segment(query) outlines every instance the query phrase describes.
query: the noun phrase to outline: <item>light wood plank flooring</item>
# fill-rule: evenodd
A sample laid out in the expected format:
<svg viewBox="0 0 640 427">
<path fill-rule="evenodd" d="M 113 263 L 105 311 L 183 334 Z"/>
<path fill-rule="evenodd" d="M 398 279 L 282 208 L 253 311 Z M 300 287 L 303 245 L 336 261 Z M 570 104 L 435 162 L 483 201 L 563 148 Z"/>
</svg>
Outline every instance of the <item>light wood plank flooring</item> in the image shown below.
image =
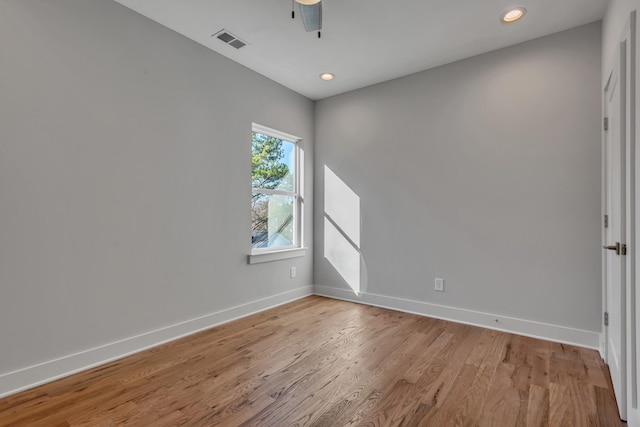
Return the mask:
<svg viewBox="0 0 640 427">
<path fill-rule="evenodd" d="M 596 351 L 408 314 L 314 296 L 248 317 L 1 400 L 0 417 L 1 426 L 241 426 L 450 426 L 620 426 L 608 371 Z"/>
</svg>

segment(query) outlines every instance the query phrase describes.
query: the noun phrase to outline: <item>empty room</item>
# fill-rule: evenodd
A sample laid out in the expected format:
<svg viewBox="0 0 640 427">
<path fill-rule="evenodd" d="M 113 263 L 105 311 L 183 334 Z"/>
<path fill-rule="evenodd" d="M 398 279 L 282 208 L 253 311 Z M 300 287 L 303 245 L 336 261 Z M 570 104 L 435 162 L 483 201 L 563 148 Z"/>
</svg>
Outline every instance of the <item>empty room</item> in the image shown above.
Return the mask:
<svg viewBox="0 0 640 427">
<path fill-rule="evenodd" d="M 0 0 L 0 426 L 640 426 L 637 265 L 639 162 L 636 139 L 638 55 L 637 0 L 489 0 L 485 1 L 279 0 Z"/>
</svg>

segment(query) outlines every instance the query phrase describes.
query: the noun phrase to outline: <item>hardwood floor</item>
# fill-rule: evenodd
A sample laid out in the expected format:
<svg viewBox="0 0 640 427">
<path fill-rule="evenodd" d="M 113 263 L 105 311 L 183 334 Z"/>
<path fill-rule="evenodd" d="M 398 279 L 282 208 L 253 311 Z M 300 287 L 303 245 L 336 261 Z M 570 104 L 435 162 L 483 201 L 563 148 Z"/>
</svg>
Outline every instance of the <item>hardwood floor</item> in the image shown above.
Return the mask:
<svg viewBox="0 0 640 427">
<path fill-rule="evenodd" d="M 408 314 L 314 296 L 248 317 L 1 400 L 0 417 L 1 426 L 208 426 L 212 425 L 235 426 L 358 426 L 620 426 L 608 371 L 596 351 Z"/>
</svg>

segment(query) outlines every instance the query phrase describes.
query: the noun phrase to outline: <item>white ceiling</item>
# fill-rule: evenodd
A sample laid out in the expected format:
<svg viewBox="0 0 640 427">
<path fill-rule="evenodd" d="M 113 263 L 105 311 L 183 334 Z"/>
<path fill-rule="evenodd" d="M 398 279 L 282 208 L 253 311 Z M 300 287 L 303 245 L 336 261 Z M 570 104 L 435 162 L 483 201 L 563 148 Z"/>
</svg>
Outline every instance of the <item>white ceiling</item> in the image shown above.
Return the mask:
<svg viewBox="0 0 640 427">
<path fill-rule="evenodd" d="M 305 33 L 298 11 L 295 20 L 291 19 L 292 0 L 115 0 L 120 3 L 261 74 L 309 98 L 316 100 L 416 72 L 602 19 L 607 0 L 412 0 L 404 1 L 382 0 L 323 0 L 323 25 L 322 38 L 318 40 L 316 32 Z M 502 12 L 513 6 L 524 6 L 529 11 L 522 21 L 509 26 L 498 21 Z M 238 50 L 210 36 L 223 28 L 250 44 Z M 319 74 L 326 71 L 334 73 L 337 77 L 331 82 L 320 81 Z"/>
</svg>

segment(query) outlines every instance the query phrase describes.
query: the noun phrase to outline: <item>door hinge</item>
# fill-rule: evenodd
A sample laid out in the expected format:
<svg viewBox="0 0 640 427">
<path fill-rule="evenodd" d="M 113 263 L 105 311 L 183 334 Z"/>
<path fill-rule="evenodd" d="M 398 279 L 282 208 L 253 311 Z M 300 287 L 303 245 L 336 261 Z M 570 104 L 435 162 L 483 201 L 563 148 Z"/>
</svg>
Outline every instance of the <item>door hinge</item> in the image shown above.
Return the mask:
<svg viewBox="0 0 640 427">
<path fill-rule="evenodd" d="M 605 117 L 603 120 L 603 126 L 605 131 L 607 131 L 609 127 L 608 117 Z"/>
<path fill-rule="evenodd" d="M 604 312 L 604 326 L 608 326 L 609 324 L 609 317 L 608 312 Z"/>
<path fill-rule="evenodd" d="M 609 219 L 608 215 L 604 215 L 604 228 L 608 228 L 609 223 Z"/>
<path fill-rule="evenodd" d="M 627 245 L 625 244 L 621 244 L 621 252 L 620 250 L 621 255 L 627 255 Z"/>
</svg>

